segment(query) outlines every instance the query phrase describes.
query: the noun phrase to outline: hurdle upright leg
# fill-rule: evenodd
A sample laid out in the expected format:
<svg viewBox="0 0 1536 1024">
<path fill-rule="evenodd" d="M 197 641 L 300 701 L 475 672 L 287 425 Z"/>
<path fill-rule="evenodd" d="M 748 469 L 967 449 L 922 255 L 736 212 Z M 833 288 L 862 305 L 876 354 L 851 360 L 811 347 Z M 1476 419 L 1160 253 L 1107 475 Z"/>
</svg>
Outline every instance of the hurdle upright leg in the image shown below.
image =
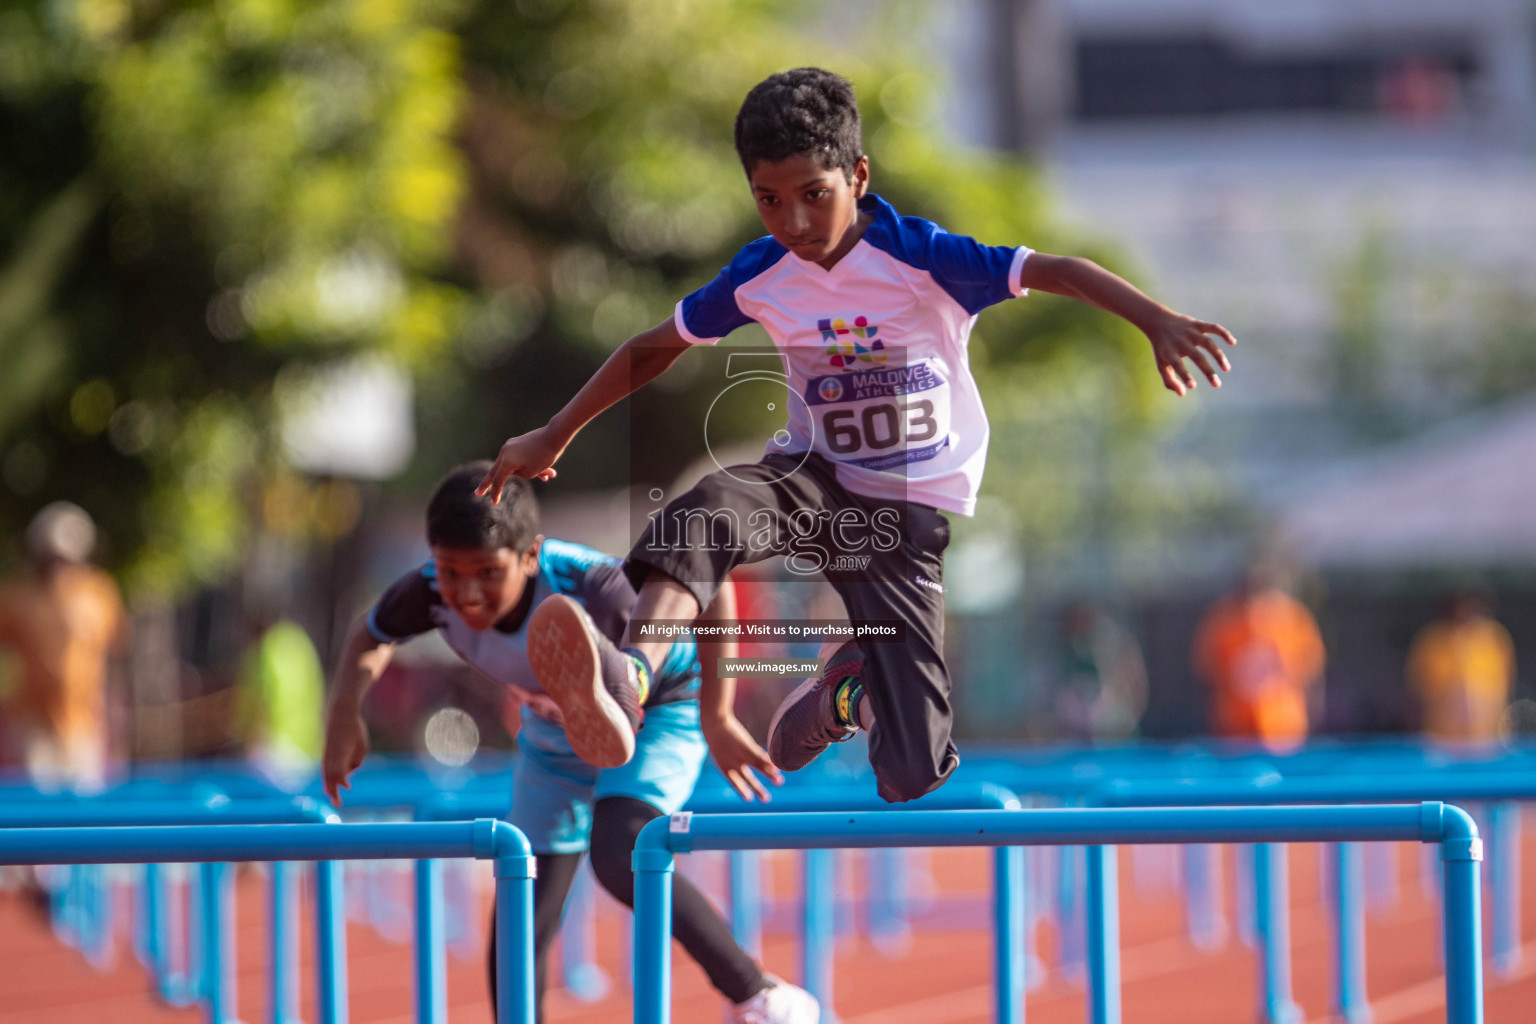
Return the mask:
<svg viewBox="0 0 1536 1024">
<path fill-rule="evenodd" d="M 1256 929 L 1262 968 L 1261 1019 L 1268 1024 L 1297 1024 L 1302 1018 L 1301 1010 L 1292 997 L 1290 952 L 1287 847 L 1278 843 L 1260 843 L 1253 846 L 1254 905 Z"/>
<path fill-rule="evenodd" d="M 1086 910 L 1089 1024 L 1121 1024 L 1121 990 L 1118 903 L 1117 848 L 1113 846 L 1090 846 L 1086 848 L 1087 900 Z"/>
<path fill-rule="evenodd" d="M 1214 951 L 1223 945 L 1227 936 L 1227 925 L 1223 916 L 1221 899 L 1222 879 L 1221 848 L 1213 844 L 1185 844 L 1180 847 L 1182 857 L 1186 912 L 1186 929 L 1191 942 L 1196 948 L 1206 952 Z"/>
<path fill-rule="evenodd" d="M 994 951 L 995 1021 L 999 1024 L 1024 1024 L 1024 1005 L 1027 963 L 1025 935 L 1027 929 L 1025 879 L 1025 849 L 1020 847 L 999 847 L 994 850 Z"/>
<path fill-rule="evenodd" d="M 318 1015 L 319 1024 L 348 1024 L 348 992 L 344 866 L 342 861 L 321 861 L 316 864 L 317 963 Z"/>
<path fill-rule="evenodd" d="M 209 1024 L 231 1024 L 236 1021 L 236 981 L 233 944 L 234 924 L 232 917 L 232 900 L 230 864 L 209 862 L 200 865 L 200 890 L 202 930 L 200 934 L 202 995 Z"/>
<path fill-rule="evenodd" d="M 761 856 L 758 851 L 734 850 L 728 853 L 729 900 L 733 935 L 743 950 L 756 958 L 761 955 L 762 921 Z"/>
<path fill-rule="evenodd" d="M 808 849 L 803 852 L 802 912 L 803 916 L 802 975 L 804 988 L 814 996 L 821 1005 L 823 1020 L 829 1022 L 835 1019 L 832 1012 L 833 988 L 833 959 L 835 951 L 835 851 L 828 849 Z"/>
<path fill-rule="evenodd" d="M 415 916 L 415 987 L 417 1019 L 418 1024 L 447 1024 L 446 972 L 446 958 L 442 898 L 442 866 L 440 860 L 424 859 L 414 862 Z"/>
<path fill-rule="evenodd" d="M 1330 845 L 1334 860 L 1331 880 L 1336 933 L 1336 972 L 1335 1009 L 1338 1017 L 1347 1024 L 1365 1024 L 1371 1017 L 1365 982 L 1365 945 L 1363 852 L 1359 843 L 1341 842 Z"/>
<path fill-rule="evenodd" d="M 666 851 L 636 849 L 633 855 L 635 883 L 633 914 L 633 999 L 635 1024 L 667 1024 L 670 1018 L 672 883 L 676 860 Z"/>
<path fill-rule="evenodd" d="M 270 864 L 269 880 L 271 977 L 270 982 L 270 1018 L 274 1024 L 299 1024 L 301 1019 L 297 1009 L 297 962 L 294 935 L 293 897 L 295 864 L 278 861 Z"/>
<path fill-rule="evenodd" d="M 1492 895 L 1491 903 L 1493 959 L 1494 968 L 1499 975 L 1508 975 L 1519 967 L 1521 959 L 1520 929 L 1520 804 L 1501 802 L 1490 805 L 1488 810 L 1489 838 L 1492 854 L 1489 863 L 1489 882 Z"/>
<path fill-rule="evenodd" d="M 497 857 L 494 864 L 495 886 L 495 927 L 497 947 L 497 1024 L 534 1024 L 536 1017 L 534 982 L 533 918 L 535 859 L 532 855 Z"/>
<path fill-rule="evenodd" d="M 1483 1024 L 1483 993 L 1481 931 L 1480 862 L 1482 858 L 1481 840 L 1447 839 L 1440 844 L 1443 863 L 1443 888 L 1442 911 L 1444 936 L 1443 949 L 1446 977 L 1447 1007 L 1447 1024 Z"/>
</svg>

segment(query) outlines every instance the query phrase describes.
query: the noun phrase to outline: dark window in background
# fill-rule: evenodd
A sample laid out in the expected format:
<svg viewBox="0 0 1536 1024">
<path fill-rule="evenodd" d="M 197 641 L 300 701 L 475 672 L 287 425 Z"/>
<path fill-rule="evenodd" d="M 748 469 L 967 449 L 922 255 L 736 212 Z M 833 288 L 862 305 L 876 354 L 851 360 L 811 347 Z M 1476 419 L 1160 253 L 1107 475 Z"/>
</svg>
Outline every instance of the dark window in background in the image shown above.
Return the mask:
<svg viewBox="0 0 1536 1024">
<path fill-rule="evenodd" d="M 1081 39 L 1076 46 L 1077 117 L 1082 120 L 1191 117 L 1269 113 L 1380 114 L 1429 121 L 1462 109 L 1469 82 L 1478 69 L 1469 45 L 1445 41 L 1369 51 L 1277 56 L 1250 53 L 1216 38 L 1159 38 Z"/>
</svg>

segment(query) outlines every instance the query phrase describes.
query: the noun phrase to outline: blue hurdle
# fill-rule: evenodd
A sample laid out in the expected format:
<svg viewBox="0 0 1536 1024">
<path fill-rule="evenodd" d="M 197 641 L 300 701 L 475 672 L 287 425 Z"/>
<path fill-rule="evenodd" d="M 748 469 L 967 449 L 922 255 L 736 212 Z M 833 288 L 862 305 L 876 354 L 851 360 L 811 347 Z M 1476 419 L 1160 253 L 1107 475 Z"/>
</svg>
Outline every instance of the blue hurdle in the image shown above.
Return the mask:
<svg viewBox="0 0 1536 1024">
<path fill-rule="evenodd" d="M 0 828 L 28 829 L 223 824 L 325 823 L 339 820 L 327 805 L 308 797 L 233 801 L 221 792 L 200 790 L 179 801 L 166 792 L 157 792 L 158 799 L 118 799 L 111 796 L 67 797 L 0 806 Z M 211 970 L 189 971 L 195 978 L 181 977 L 172 966 L 166 933 L 170 924 L 162 893 L 161 864 L 145 862 L 142 930 L 144 955 L 161 997 L 170 1005 L 184 1005 L 198 997 L 203 1001 L 210 1024 L 233 1023 L 234 975 Z M 190 908 L 198 963 L 202 966 L 233 963 L 233 932 L 229 925 L 228 872 L 225 863 L 201 863 L 196 896 Z M 295 947 L 290 892 L 293 879 L 288 864 L 273 862 L 270 885 L 272 971 L 270 981 L 273 1024 L 290 1024 L 297 1019 L 297 991 L 290 971 L 281 967 L 292 963 Z M 322 906 L 320 917 L 322 931 L 336 924 Z M 110 935 L 110 920 L 102 924 Z M 322 943 L 334 945 L 334 936 Z"/>
<path fill-rule="evenodd" d="M 1024 860 L 1021 848 L 999 847 L 993 865 L 993 907 L 999 1024 L 1021 1024 L 1010 1008 L 1022 1005 L 1026 955 Z M 831 1005 L 833 993 L 832 957 L 836 932 L 830 895 L 836 889 L 829 850 L 807 849 L 803 869 L 801 984 L 825 1005 Z M 767 814 L 774 811 L 887 813 L 892 806 L 871 793 L 854 793 L 818 786 L 779 789 L 770 804 L 745 803 L 732 791 L 696 792 L 686 805 L 689 813 Z M 732 853 L 730 902 L 733 931 L 742 947 L 756 954 L 761 948 L 761 882 L 754 851 L 740 850 Z M 1018 809 L 1019 801 L 1009 789 L 991 783 L 955 783 L 906 805 L 933 811 L 963 809 Z M 480 792 L 441 794 L 418 807 L 418 817 L 428 821 L 504 814 L 507 810 L 507 793 Z M 430 955 L 435 963 L 418 967 L 419 976 L 430 986 L 443 974 L 445 961 L 440 922 L 422 923 L 418 912 L 418 955 Z M 441 1024 L 445 1018 L 431 1004 L 420 1011 L 421 1024 Z M 596 969 L 589 963 L 565 963 L 568 979 L 573 969 Z"/>
<path fill-rule="evenodd" d="M 1458 807 L 1432 802 L 1414 805 L 1064 809 L 988 811 L 889 811 L 862 813 L 675 815 L 644 827 L 635 849 L 636 895 L 633 950 L 635 987 L 634 1020 L 639 1024 L 665 1024 L 670 1018 L 671 937 L 670 922 L 671 877 L 677 853 L 699 850 L 766 849 L 815 849 L 932 846 L 1084 845 L 1089 847 L 1089 1020 L 1094 1024 L 1120 1024 L 1117 902 L 1114 844 L 1162 843 L 1412 841 L 1439 843 L 1444 864 L 1446 992 L 1449 1024 L 1482 1024 L 1482 995 L 1479 878 L 1482 845 L 1473 819 Z"/>
<path fill-rule="evenodd" d="M 314 861 L 337 865 L 341 860 L 422 859 L 469 857 L 495 862 L 498 975 L 497 1024 L 534 1024 L 533 945 L 533 859 L 526 837 L 508 823 L 483 819 L 472 822 L 175 826 L 80 828 L 0 829 L 0 864 L 227 863 L 237 861 Z M 347 1017 L 345 938 L 337 915 L 320 927 L 322 967 L 319 974 L 322 1021 L 326 1024 L 345 1024 Z M 319 874 L 320 897 L 339 915 L 339 877 L 323 869 Z M 203 966 L 214 977 L 227 969 L 217 942 L 207 948 L 213 960 Z"/>
<path fill-rule="evenodd" d="M 1536 775 L 1466 771 L 1376 776 L 1316 776 L 1286 779 L 1274 774 L 1251 780 L 1203 778 L 1172 781 L 1124 781 L 1108 783 L 1095 793 L 1094 802 L 1102 806 L 1143 807 L 1341 803 L 1377 803 L 1408 800 L 1493 800 L 1536 799 Z M 1341 842 L 1335 847 L 1331 893 L 1335 916 L 1335 1010 L 1349 1024 L 1362 1024 L 1370 1015 L 1365 986 L 1364 913 L 1362 851 L 1356 842 Z M 1253 850 L 1258 939 L 1264 960 L 1265 1021 L 1281 1024 L 1296 1017 L 1290 984 L 1287 887 L 1283 859 L 1276 850 Z M 1518 816 L 1494 816 L 1490 842 L 1498 856 L 1490 862 L 1495 966 L 1506 971 L 1518 962 L 1519 944 L 1518 851 L 1509 849 L 1511 841 L 1518 842 Z"/>
<path fill-rule="evenodd" d="M 1069 801 L 1095 801 L 1112 787 L 1147 786 L 1149 792 L 1178 793 L 1197 786 L 1230 786 L 1230 795 L 1210 803 L 1269 803 L 1268 798 L 1248 797 L 1245 787 L 1320 784 L 1320 790 L 1298 789 L 1290 802 L 1328 802 L 1342 799 L 1412 801 L 1427 799 L 1466 801 L 1531 799 L 1525 780 L 1536 778 L 1536 760 L 1528 747 L 1509 751 L 1451 751 L 1415 740 L 1341 740 L 1324 737 L 1294 752 L 1279 754 L 1250 745 L 1214 743 L 1134 746 L 1088 752 L 1077 748 L 997 749 L 970 756 L 955 779 L 992 778 L 1025 795 L 1038 795 Z M 1493 804 L 1487 817 L 1489 882 L 1493 899 L 1492 952 L 1494 969 L 1504 975 L 1519 967 L 1519 815 L 1514 809 Z M 1184 851 L 1186 915 L 1189 938 L 1200 949 L 1214 948 L 1227 933 L 1214 893 L 1220 865 L 1209 850 L 1192 849 Z M 1080 962 L 1081 932 L 1075 859 L 1062 852 L 1058 882 L 1062 965 L 1069 968 Z M 1253 907 L 1253 855 L 1238 861 L 1237 933 L 1245 944 L 1258 946 Z M 1333 789 L 1341 779 L 1381 779 L 1397 788 L 1356 797 Z M 1374 875 L 1368 877 L 1372 907 L 1391 897 L 1382 888 L 1393 879 Z M 1205 800 L 1151 796 L 1138 804 L 1200 804 Z M 1334 856 L 1353 857 L 1347 850 Z"/>
</svg>

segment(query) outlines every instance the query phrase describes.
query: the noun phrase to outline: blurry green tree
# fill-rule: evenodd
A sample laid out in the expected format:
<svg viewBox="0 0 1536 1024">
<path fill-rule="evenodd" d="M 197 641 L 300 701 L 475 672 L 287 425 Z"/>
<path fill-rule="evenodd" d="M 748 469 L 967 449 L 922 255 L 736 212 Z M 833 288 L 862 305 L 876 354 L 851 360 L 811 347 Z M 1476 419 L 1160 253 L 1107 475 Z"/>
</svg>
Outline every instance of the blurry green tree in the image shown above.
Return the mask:
<svg viewBox="0 0 1536 1024">
<path fill-rule="evenodd" d="M 0 507 L 0 531 L 12 532 L 42 500 L 70 496 L 98 513 L 131 585 L 166 590 L 217 577 L 236 561 L 256 516 L 271 528 L 346 527 L 345 510 L 318 508 L 286 470 L 272 430 L 274 395 L 287 370 L 379 350 L 417 377 L 419 456 L 398 487 L 416 493 L 455 460 L 493 454 L 500 439 L 543 421 L 628 334 L 666 317 L 678 297 L 707 280 L 740 244 L 762 233 L 731 144 L 731 117 L 747 89 L 771 70 L 823 62 L 857 82 L 876 189 L 902 209 L 988 241 L 1114 258 L 1059 231 L 1032 171 L 943 142 L 930 79 L 911 56 L 927 5 L 901 3 L 831 7 L 762 0 L 464 0 L 464 6 L 415 0 L 229 0 L 170 4 L 114 0 L 0 0 L 0 318 L 0 478 L 20 500 Z M 971 355 L 995 425 L 989 492 L 1012 509 L 1029 545 L 1070 546 L 1149 503 L 1150 468 L 1135 455 L 1159 385 L 1139 334 L 1108 316 L 1061 299 L 1011 303 L 982 317 Z M 622 414 L 600 419 L 564 460 L 558 487 L 668 481 L 697 455 L 706 389 L 689 386 L 687 359 Z M 1124 472 L 1109 495 L 1091 485 L 1108 460 Z M 628 422 L 645 422 L 648 436 L 629 459 Z"/>
<path fill-rule="evenodd" d="M 915 50 L 935 9 L 923 3 L 882 3 L 874 20 L 869 5 L 817 5 L 776 0 L 513 0 L 477 5 L 462 31 L 469 99 L 464 139 L 472 181 L 459 235 L 459 250 L 485 301 L 459 337 L 452 366 L 426 387 L 422 450 L 490 458 L 501 439 L 546 421 L 619 342 L 668 316 L 678 298 L 707 281 L 744 243 L 763 234 L 732 143 L 732 118 L 746 91 L 770 72 L 817 63 L 848 76 L 858 88 L 874 188 L 901 209 L 994 244 L 1023 244 L 1117 262 L 1112 254 L 1058 229 L 1036 174 L 1017 161 L 967 150 L 945 140 L 931 75 Z M 1030 545 L 1071 546 L 1088 535 L 1086 506 L 1111 506 L 1107 518 L 1144 506 L 1151 464 L 1120 450 L 1144 435 L 1160 386 L 1143 338 L 1127 325 L 1078 303 L 1048 298 L 999 306 L 980 318 L 971 353 L 995 429 L 987 491 L 1013 507 Z M 634 396 L 629 415 L 610 414 L 591 425 L 565 457 L 553 489 L 666 483 L 703 455 L 701 421 L 719 386 L 705 387 L 687 356 L 652 387 Z M 1103 471 L 1102 460 L 1082 459 L 1084 427 L 1090 444 L 1115 449 L 1123 485 L 1107 498 L 1087 483 Z M 745 328 L 725 344 L 765 345 L 765 335 Z M 744 436 L 762 436 L 744 408 L 738 425 Z M 420 489 L 445 462 L 440 458 L 411 483 Z M 631 445 L 630 424 L 645 425 Z"/>
<path fill-rule="evenodd" d="M 454 331 L 462 293 L 437 278 L 464 179 L 453 139 L 462 94 L 453 4 L 351 0 L 253 0 L 176 4 L 97 0 L 66 3 L 8 0 L 0 12 L 0 268 L 0 477 L 17 500 L 0 505 L 0 531 L 12 535 L 32 506 L 58 496 L 77 500 L 101 519 L 113 559 L 136 589 L 165 592 L 216 579 L 238 561 L 253 517 L 265 510 L 278 528 L 346 527 L 346 503 L 326 503 L 284 484 L 283 459 L 271 429 L 274 386 L 283 370 L 374 349 L 410 368 L 434 357 Z"/>
</svg>

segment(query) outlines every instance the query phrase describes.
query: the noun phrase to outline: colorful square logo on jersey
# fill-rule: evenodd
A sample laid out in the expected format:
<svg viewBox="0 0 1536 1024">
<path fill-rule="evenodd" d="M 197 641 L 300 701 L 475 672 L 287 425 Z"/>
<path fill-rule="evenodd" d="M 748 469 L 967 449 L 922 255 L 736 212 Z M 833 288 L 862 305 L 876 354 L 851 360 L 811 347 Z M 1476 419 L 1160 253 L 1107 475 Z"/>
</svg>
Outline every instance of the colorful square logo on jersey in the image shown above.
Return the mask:
<svg viewBox="0 0 1536 1024">
<path fill-rule="evenodd" d="M 861 315 L 854 318 L 851 326 L 843 317 L 818 319 L 818 325 L 823 341 L 830 342 L 826 352 L 833 367 L 839 368 L 851 366 L 858 362 L 869 364 L 886 362 L 883 340 L 876 340 L 878 326 L 870 324 L 866 316 Z M 863 339 L 871 342 L 867 347 L 855 339 Z"/>
</svg>

